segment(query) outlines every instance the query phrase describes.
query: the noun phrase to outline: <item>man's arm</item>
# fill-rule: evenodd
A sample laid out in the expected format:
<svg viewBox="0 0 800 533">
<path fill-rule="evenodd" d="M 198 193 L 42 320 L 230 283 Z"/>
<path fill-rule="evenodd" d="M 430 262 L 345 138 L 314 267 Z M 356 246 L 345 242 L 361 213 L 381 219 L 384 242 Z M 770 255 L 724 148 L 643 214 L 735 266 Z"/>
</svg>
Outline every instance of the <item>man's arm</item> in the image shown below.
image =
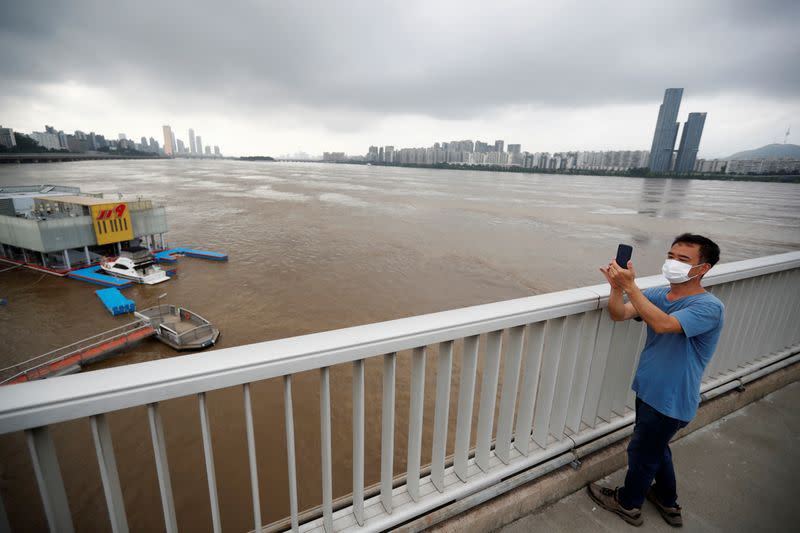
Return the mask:
<svg viewBox="0 0 800 533">
<path fill-rule="evenodd" d="M 647 323 L 654 332 L 659 333 L 684 333 L 680 321 L 676 318 L 664 312 L 647 299 L 634 282 L 626 286 L 625 291 L 629 298 L 631 303 L 638 313 L 639 317 Z"/>
<path fill-rule="evenodd" d="M 610 276 L 609 270 L 611 264 L 607 267 L 602 267 L 599 269 L 604 275 L 611 286 L 611 290 L 609 298 L 608 307 L 609 314 L 612 320 L 617 321 L 622 321 L 637 317 L 638 313 L 634 306 L 629 302 L 625 304 L 624 300 L 622 287 Z"/>
<path fill-rule="evenodd" d="M 650 328 L 657 333 L 683 333 L 682 326 L 678 319 L 664 312 L 652 303 L 642 292 L 635 283 L 635 273 L 632 262 L 628 262 L 627 269 L 621 268 L 613 259 L 608 267 L 601 269 L 612 287 L 611 295 L 609 301 L 609 310 L 613 320 L 623 320 L 637 316 L 644 320 Z M 620 304 L 623 292 L 628 295 L 629 302 L 626 306 L 623 318 L 614 318 L 620 315 Z M 614 300 L 614 310 L 612 310 L 612 300 Z M 615 298 L 615 288 L 618 293 Z M 626 316 L 631 312 L 633 316 Z M 629 305 L 633 310 L 628 310 Z"/>
<path fill-rule="evenodd" d="M 622 321 L 635 318 L 640 315 L 637 310 L 631 302 L 625 303 L 623 297 L 623 293 L 622 289 L 612 287 L 609 299 L 608 306 L 609 314 L 612 320 L 617 321 Z"/>
</svg>

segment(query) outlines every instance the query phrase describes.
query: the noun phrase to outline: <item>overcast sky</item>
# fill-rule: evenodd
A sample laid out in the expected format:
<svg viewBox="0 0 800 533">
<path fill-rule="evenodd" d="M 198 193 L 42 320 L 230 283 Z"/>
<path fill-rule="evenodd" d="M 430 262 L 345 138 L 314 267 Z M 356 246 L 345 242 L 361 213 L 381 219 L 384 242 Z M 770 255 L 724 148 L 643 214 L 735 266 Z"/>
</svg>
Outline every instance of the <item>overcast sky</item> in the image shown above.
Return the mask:
<svg viewBox="0 0 800 533">
<path fill-rule="evenodd" d="M 800 145 L 800 3 L 796 1 L 672 0 L 668 2 L 629 0 L 571 2 L 423 1 L 324 1 L 203 3 L 199 1 L 17 1 L 6 3 L 0 21 L 0 124 L 25 132 L 41 131 L 47 123 L 65 131 L 93 131 L 113 137 L 123 132 L 133 139 L 151 135 L 163 143 L 161 126 L 167 123 L 188 146 L 188 127 L 229 155 L 338 151 L 363 155 L 369 145 L 428 146 L 434 142 L 465 139 L 519 143 L 528 151 L 649 149 L 662 94 L 667 87 L 685 88 L 679 118 L 682 123 L 691 111 L 708 112 L 699 156 L 716 157 L 782 140 L 787 125 L 795 126 L 789 141 Z"/>
</svg>

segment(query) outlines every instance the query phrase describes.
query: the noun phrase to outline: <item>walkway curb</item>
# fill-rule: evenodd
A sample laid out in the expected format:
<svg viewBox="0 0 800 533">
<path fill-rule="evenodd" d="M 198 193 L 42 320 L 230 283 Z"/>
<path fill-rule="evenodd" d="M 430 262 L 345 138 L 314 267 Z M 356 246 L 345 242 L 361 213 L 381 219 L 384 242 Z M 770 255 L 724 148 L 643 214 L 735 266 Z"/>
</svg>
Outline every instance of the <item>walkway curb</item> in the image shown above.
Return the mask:
<svg viewBox="0 0 800 533">
<path fill-rule="evenodd" d="M 440 533 L 461 532 L 466 531 L 483 532 L 496 530 L 524 516 L 532 513 L 575 492 L 590 482 L 600 479 L 627 465 L 626 449 L 630 438 L 626 438 L 597 452 L 581 458 L 581 465 L 577 470 L 569 466 L 565 466 L 462 513 L 453 510 L 449 505 L 402 526 L 397 530 L 408 532 L 426 531 Z M 749 383 L 742 391 L 734 390 L 706 402 L 699 407 L 696 418 L 676 435 L 673 441 L 679 439 L 800 379 L 800 363 L 796 363 Z"/>
</svg>

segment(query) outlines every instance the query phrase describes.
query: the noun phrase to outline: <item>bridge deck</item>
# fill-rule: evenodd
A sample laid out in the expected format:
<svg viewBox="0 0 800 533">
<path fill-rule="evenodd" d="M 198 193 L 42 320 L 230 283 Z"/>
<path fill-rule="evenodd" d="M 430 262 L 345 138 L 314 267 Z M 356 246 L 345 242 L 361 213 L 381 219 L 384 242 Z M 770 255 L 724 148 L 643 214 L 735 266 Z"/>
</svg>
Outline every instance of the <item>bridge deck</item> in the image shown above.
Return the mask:
<svg viewBox="0 0 800 533">
<path fill-rule="evenodd" d="M 800 515 L 796 501 L 797 476 L 800 471 L 800 448 L 798 441 L 800 430 L 800 382 L 795 382 L 671 444 L 678 483 L 679 501 L 683 508 L 684 532 L 752 531 L 786 531 L 795 529 Z M 618 517 L 598 507 L 583 489 L 538 512 L 526 516 L 497 531 L 504 533 L 557 533 L 562 532 L 635 531 Z M 644 503 L 643 510 L 646 531 L 671 532 L 676 530 L 666 524 L 650 501 Z M 617 486 L 624 482 L 625 468 L 600 481 L 607 486 Z"/>
</svg>

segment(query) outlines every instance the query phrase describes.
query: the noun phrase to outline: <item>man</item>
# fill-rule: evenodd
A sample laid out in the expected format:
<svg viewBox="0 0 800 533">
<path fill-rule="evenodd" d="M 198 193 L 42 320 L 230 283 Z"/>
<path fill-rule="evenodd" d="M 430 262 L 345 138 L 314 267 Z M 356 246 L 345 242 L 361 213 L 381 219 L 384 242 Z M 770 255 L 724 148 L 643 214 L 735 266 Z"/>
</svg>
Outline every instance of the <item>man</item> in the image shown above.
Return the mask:
<svg viewBox="0 0 800 533">
<path fill-rule="evenodd" d="M 675 238 L 661 271 L 670 285 L 641 291 L 637 286 L 632 261 L 623 269 L 614 260 L 600 269 L 611 286 L 608 308 L 611 318 L 616 321 L 632 319 L 643 320 L 647 326 L 647 337 L 632 386 L 637 395 L 634 432 L 627 450 L 628 466 L 624 486 L 611 489 L 592 483 L 587 488 L 592 499 L 602 507 L 617 514 L 628 523 L 638 526 L 642 525 L 641 507 L 646 497 L 654 503 L 667 523 L 676 527 L 682 526 L 681 508 L 677 502 L 677 490 L 669 442 L 675 433 L 694 418 L 699 402 L 699 389 L 703 373 L 715 350 L 723 324 L 724 305 L 701 286 L 702 277 L 719 261 L 719 247 L 707 237 L 686 233 Z M 626 304 L 623 293 L 629 298 Z"/>
</svg>

